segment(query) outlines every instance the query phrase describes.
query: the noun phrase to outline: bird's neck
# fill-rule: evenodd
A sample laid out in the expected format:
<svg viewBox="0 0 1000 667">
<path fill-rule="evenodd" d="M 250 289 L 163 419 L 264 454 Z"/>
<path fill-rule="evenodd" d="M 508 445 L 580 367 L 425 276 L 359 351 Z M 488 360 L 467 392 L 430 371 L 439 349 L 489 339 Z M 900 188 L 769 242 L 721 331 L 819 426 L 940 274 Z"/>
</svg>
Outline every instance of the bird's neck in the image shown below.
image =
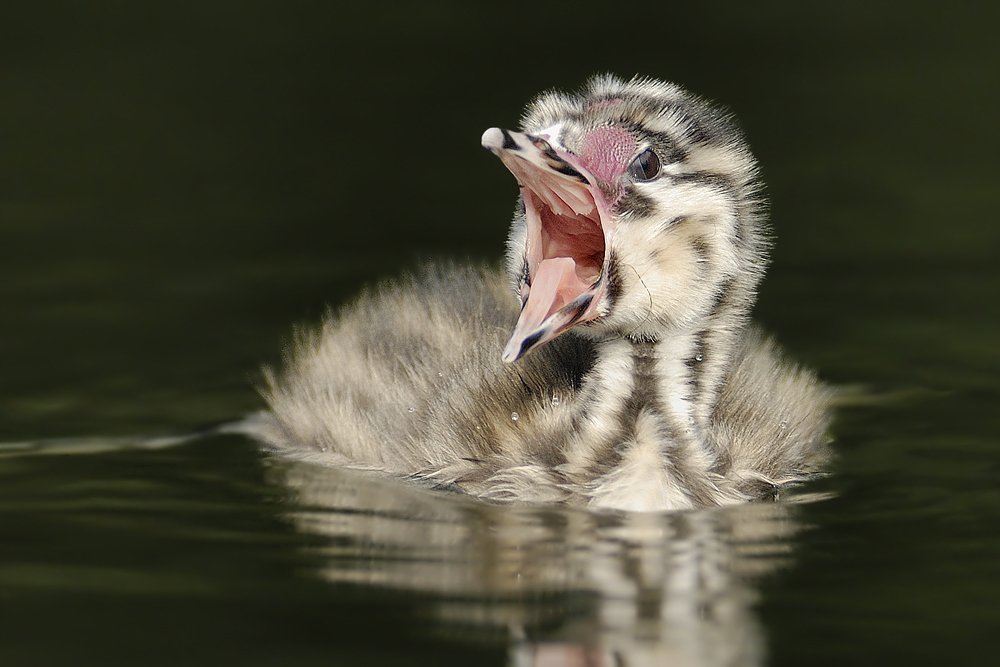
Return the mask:
<svg viewBox="0 0 1000 667">
<path fill-rule="evenodd" d="M 738 340 L 747 323 L 749 308 L 754 299 L 754 279 L 750 276 L 724 282 L 712 291 L 716 296 L 700 316 L 657 332 L 644 331 L 642 335 L 609 335 L 602 338 L 590 337 L 594 347 L 593 362 L 582 378 L 576 411 L 570 424 L 571 434 L 566 454 L 568 470 L 584 471 L 597 478 L 650 461 L 666 461 L 673 479 L 681 480 L 692 506 L 713 505 L 718 495 L 708 481 L 718 462 L 710 438 L 711 424 L 720 392 L 732 364 Z"/>
<path fill-rule="evenodd" d="M 676 441 L 704 441 L 720 390 L 732 361 L 737 340 L 747 321 L 746 308 L 730 308 L 720 304 L 703 317 L 682 327 L 673 328 L 652 340 L 627 336 L 612 338 L 597 342 L 596 364 L 584 380 L 585 391 L 603 397 L 605 414 L 601 421 L 610 420 L 627 428 L 643 412 L 655 416 L 660 426 Z"/>
<path fill-rule="evenodd" d="M 718 501 L 717 492 L 709 482 L 711 471 L 715 469 L 717 455 L 709 440 L 709 428 L 720 385 L 729 367 L 736 333 L 705 326 L 685 328 L 653 341 L 648 341 L 619 337 L 596 342 L 594 364 L 584 377 L 577 410 L 571 424 L 570 446 L 566 450 L 567 469 L 580 471 L 599 479 L 630 479 L 626 470 L 665 461 L 673 479 L 682 485 L 677 507 L 711 505 Z"/>
</svg>

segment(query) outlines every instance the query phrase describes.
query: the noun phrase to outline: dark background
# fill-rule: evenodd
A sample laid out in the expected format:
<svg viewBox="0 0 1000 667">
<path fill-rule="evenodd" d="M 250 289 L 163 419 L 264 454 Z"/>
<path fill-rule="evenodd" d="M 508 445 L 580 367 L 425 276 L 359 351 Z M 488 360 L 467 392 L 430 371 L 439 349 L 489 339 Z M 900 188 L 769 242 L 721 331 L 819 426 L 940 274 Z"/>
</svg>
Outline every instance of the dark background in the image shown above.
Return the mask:
<svg viewBox="0 0 1000 667">
<path fill-rule="evenodd" d="M 189 403 L 208 389 L 233 390 L 259 362 L 275 360 L 278 339 L 293 320 L 307 320 L 372 280 L 431 257 L 498 258 L 515 192 L 513 182 L 477 144 L 483 128 L 516 125 L 523 105 L 542 89 L 578 87 L 594 71 L 667 78 L 728 106 L 739 117 L 763 166 L 777 235 L 775 281 L 783 264 L 831 271 L 944 272 L 990 269 L 999 245 L 996 124 L 1000 79 L 994 31 L 998 11 L 992 3 L 619 3 L 374 3 L 347 7 L 327 2 L 5 2 L 0 19 L 0 234 L 0 281 L 6 324 L 1 331 L 3 430 L 10 435 L 134 429 L 129 422 L 225 418 L 252 405 L 238 401 L 211 409 Z M 782 328 L 828 329 L 842 324 L 873 293 L 843 294 L 844 284 L 825 286 L 835 292 L 821 323 L 790 316 Z M 765 286 L 761 316 L 776 323 L 785 308 Z M 141 414 L 121 415 L 123 400 L 143 397 Z"/>
</svg>

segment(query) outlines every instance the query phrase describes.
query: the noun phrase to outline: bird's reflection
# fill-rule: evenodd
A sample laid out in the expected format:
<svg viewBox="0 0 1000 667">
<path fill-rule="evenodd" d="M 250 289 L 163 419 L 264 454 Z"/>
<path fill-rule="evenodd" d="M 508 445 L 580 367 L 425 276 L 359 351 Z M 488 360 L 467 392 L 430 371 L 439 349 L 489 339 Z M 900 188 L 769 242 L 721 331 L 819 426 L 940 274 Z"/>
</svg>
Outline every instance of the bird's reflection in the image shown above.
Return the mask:
<svg viewBox="0 0 1000 667">
<path fill-rule="evenodd" d="M 510 665 L 547 667 L 585 665 L 752 665 L 762 663 L 764 638 L 753 612 L 756 578 L 783 566 L 790 558 L 790 538 L 795 530 L 792 507 L 784 503 L 759 503 L 720 509 L 672 513 L 597 513 L 557 506 L 497 506 L 372 475 L 283 461 L 272 468 L 277 479 L 295 494 L 291 516 L 298 529 L 324 538 L 322 576 L 331 581 L 417 592 L 429 599 L 429 611 L 442 628 L 510 637 Z"/>
</svg>

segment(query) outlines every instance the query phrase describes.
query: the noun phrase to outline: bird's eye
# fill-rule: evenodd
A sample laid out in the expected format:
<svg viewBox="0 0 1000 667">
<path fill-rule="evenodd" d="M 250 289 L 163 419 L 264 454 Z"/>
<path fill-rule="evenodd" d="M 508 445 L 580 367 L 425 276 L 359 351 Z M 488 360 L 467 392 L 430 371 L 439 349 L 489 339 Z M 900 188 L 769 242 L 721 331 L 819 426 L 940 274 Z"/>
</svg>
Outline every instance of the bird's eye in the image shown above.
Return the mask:
<svg viewBox="0 0 1000 667">
<path fill-rule="evenodd" d="M 629 166 L 627 172 L 633 181 L 648 181 L 652 180 L 659 174 L 661 165 L 659 158 L 652 150 L 647 148 L 634 159 Z"/>
</svg>

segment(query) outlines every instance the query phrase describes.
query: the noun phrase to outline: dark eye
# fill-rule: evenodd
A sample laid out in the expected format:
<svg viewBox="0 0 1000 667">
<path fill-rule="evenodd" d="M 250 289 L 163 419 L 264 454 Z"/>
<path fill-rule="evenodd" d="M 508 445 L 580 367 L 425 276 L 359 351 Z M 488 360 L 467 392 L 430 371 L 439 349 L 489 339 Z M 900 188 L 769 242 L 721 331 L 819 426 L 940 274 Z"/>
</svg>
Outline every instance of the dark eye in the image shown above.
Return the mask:
<svg viewBox="0 0 1000 667">
<path fill-rule="evenodd" d="M 650 149 L 646 149 L 635 158 L 629 166 L 627 172 L 633 181 L 649 181 L 655 178 L 660 172 L 660 161 L 656 154 Z"/>
</svg>

